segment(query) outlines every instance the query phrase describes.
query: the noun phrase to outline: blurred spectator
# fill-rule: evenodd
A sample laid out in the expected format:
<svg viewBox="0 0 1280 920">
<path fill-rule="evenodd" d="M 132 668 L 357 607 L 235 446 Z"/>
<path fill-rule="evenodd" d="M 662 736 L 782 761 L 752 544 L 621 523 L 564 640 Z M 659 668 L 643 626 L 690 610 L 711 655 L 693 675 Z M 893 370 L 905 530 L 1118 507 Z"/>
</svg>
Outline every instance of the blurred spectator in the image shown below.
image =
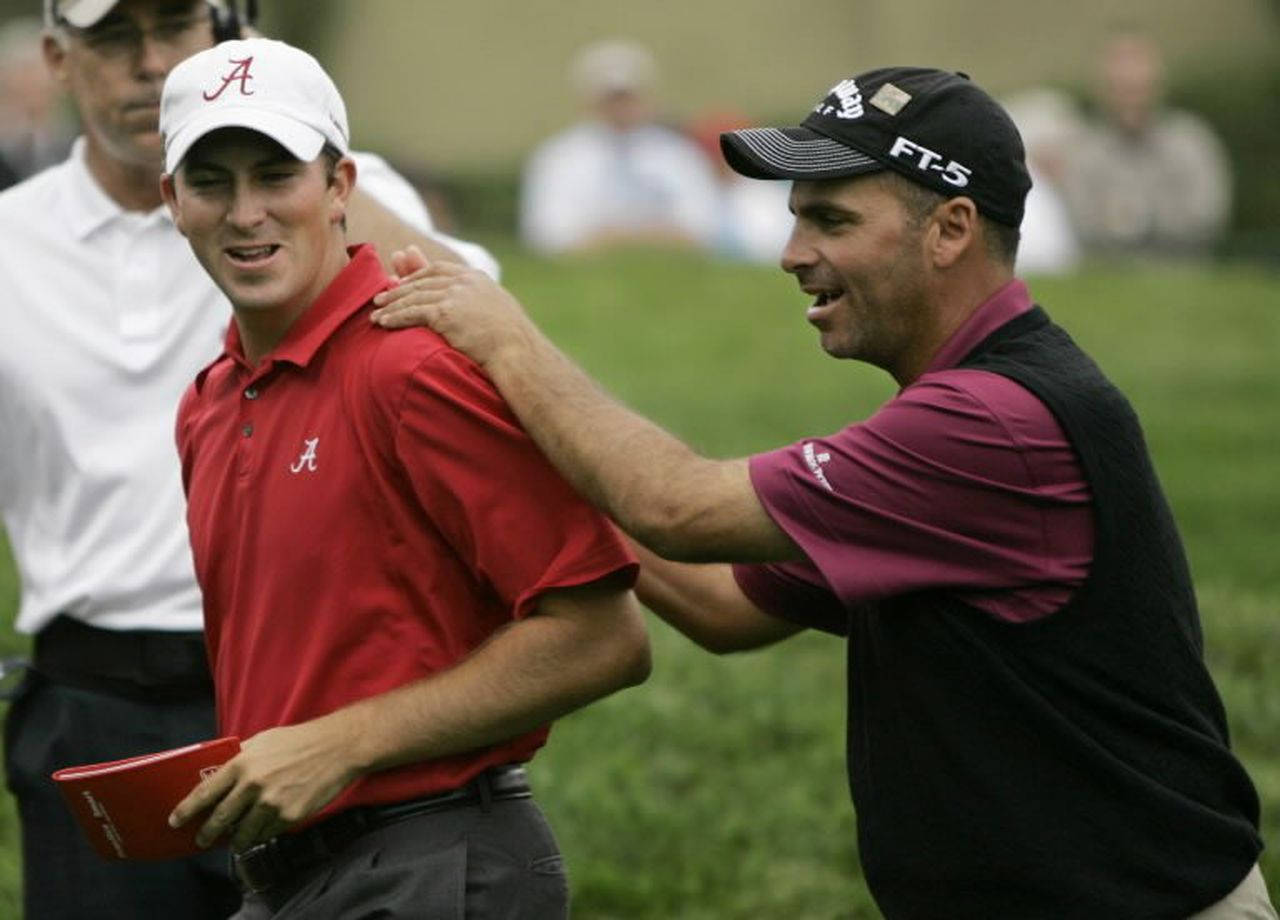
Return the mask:
<svg viewBox="0 0 1280 920">
<path fill-rule="evenodd" d="M 739 174 L 730 168 L 720 149 L 720 133 L 751 127 L 752 123 L 744 116 L 731 110 L 718 110 L 703 114 L 689 123 L 688 132 L 707 157 L 719 181 L 717 223 L 713 244 L 717 254 L 732 259 L 777 265 L 791 230 L 792 220 L 788 205 L 790 183 L 753 179 Z"/>
<path fill-rule="evenodd" d="M 1115 34 L 1105 47 L 1101 61 L 1098 91 L 1102 117 L 1083 132 L 1063 178 L 1067 203 L 1083 243 L 1088 249 L 1101 252 L 1164 255 L 1204 254 L 1219 237 L 1229 218 L 1231 190 L 1229 163 L 1223 146 L 1205 122 L 1188 112 L 1163 107 L 1164 67 L 1160 51 L 1148 37 L 1129 31 Z"/>
<path fill-rule="evenodd" d="M 632 42 L 612 41 L 589 45 L 577 58 L 571 71 L 592 116 L 544 142 L 529 159 L 523 179 L 520 228 L 525 244 L 546 254 L 636 242 L 710 246 L 715 234 L 716 189 L 713 173 L 696 145 L 676 131 L 657 123 L 652 91 L 657 70 L 650 52 Z"/>
<path fill-rule="evenodd" d="M 7 22 L 0 30 L 0 160 L 0 189 L 65 158 L 74 136 L 74 129 L 63 105 L 61 92 L 44 63 L 41 47 L 43 25 L 38 17 L 24 17 Z"/>
<path fill-rule="evenodd" d="M 1020 132 L 1025 147 L 1027 168 L 1032 180 L 1032 187 L 1027 196 L 1016 263 L 1017 273 L 1025 275 L 1063 274 L 1074 270 L 1079 262 L 1080 246 L 1063 198 L 1062 185 L 1066 164 L 1081 129 L 1080 116 L 1073 101 L 1066 93 L 1047 87 L 1033 87 L 1002 102 Z"/>
</svg>

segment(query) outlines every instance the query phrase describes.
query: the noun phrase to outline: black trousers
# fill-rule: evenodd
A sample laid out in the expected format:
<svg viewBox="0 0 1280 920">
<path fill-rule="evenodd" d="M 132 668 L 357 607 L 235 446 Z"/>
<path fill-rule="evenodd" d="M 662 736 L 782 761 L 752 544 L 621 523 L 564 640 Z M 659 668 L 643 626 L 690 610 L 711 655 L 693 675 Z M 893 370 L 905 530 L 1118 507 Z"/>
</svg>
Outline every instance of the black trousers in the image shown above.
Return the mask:
<svg viewBox="0 0 1280 920">
<path fill-rule="evenodd" d="M 148 863 L 104 860 L 89 846 L 49 776 L 64 766 L 116 759 L 206 740 L 216 735 L 212 698 L 200 697 L 171 701 L 148 701 L 70 686 L 29 671 L 16 700 L 11 704 L 5 727 L 5 758 L 9 787 L 17 799 L 21 819 L 25 919 L 35 920 L 223 920 L 237 909 L 241 896 L 230 876 L 227 851 L 218 849 L 187 860 Z"/>
<path fill-rule="evenodd" d="M 372 830 L 358 837 L 329 862 L 303 875 L 286 890 L 268 892 L 267 896 L 247 895 L 235 920 L 337 920 L 372 917 L 388 920 L 561 920 L 568 916 L 568 888 L 559 849 L 541 811 L 531 799 L 512 799 L 465 806 L 406 819 Z"/>
</svg>

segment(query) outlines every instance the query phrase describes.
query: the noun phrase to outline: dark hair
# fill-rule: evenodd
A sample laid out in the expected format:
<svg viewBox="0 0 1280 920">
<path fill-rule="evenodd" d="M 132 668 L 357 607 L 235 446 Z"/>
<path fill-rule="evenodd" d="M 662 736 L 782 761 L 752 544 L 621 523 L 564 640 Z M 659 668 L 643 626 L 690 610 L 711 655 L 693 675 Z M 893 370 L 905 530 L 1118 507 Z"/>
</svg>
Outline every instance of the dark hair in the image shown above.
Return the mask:
<svg viewBox="0 0 1280 920">
<path fill-rule="evenodd" d="M 326 176 L 327 180 L 331 185 L 335 178 L 337 165 L 344 155 L 333 144 L 326 141 L 321 149 L 320 156 L 325 160 Z"/>
<path fill-rule="evenodd" d="M 933 210 L 948 199 L 942 194 L 893 172 L 886 171 L 880 174 L 902 204 L 913 226 L 919 227 Z M 1020 240 L 1020 229 L 992 219 L 979 212 L 979 219 L 983 228 L 983 234 L 988 253 L 995 259 L 1010 267 L 1014 264 Z"/>
<path fill-rule="evenodd" d="M 332 185 L 336 176 L 337 165 L 344 156 L 334 145 L 326 141 L 321 150 L 320 156 L 325 162 L 326 180 L 327 184 Z M 341 229 L 345 232 L 348 228 L 345 213 L 340 222 Z"/>
</svg>

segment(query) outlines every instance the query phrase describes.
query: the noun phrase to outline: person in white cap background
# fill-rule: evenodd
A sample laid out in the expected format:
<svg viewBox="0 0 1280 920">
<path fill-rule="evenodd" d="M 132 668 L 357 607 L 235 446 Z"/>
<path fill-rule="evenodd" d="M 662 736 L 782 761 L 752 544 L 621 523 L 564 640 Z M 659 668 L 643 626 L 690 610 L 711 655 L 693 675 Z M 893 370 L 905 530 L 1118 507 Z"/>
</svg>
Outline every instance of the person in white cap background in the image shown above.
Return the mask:
<svg viewBox="0 0 1280 920">
<path fill-rule="evenodd" d="M 235 317 L 221 356 L 197 375 L 178 409 L 177 432 L 195 567 L 201 588 L 221 733 L 244 738 L 242 751 L 176 806 L 171 824 L 198 823 L 203 845 L 229 837 L 246 898 L 238 917 L 493 917 L 544 920 L 567 916 L 567 885 L 557 845 L 531 795 L 522 766 L 545 741 L 551 720 L 647 676 L 650 661 L 642 614 L 631 590 L 637 566 L 618 533 L 555 472 L 475 366 L 428 329 L 389 332 L 369 322 L 370 298 L 393 285 L 371 244 L 346 247 L 345 211 L 359 177 L 348 148 L 346 112 L 336 88 L 312 57 L 281 42 L 255 39 L 222 43 L 177 65 L 164 84 L 160 122 L 165 141 L 164 198 L 198 260 L 231 301 Z"/>
<path fill-rule="evenodd" d="M 207 738 L 215 729 L 211 688 L 201 632 L 200 599 L 191 565 L 178 464 L 173 449 L 173 420 L 181 393 L 197 370 L 215 356 L 231 315 L 229 304 L 196 262 L 161 202 L 162 147 L 158 127 L 160 90 L 166 73 L 180 60 L 237 31 L 236 6 L 184 0 L 45 0 L 44 58 L 79 110 L 83 134 L 66 161 L 0 194 L 0 301 L 5 305 L 0 360 L 0 509 L 22 582 L 17 630 L 34 636 L 34 663 L 7 714 L 5 754 L 9 787 L 16 796 L 21 823 L 25 916 L 30 919 L 225 917 L 240 900 L 222 852 L 171 864 L 106 863 L 84 841 L 48 777 L 59 766 L 119 758 Z M 386 204 L 356 191 L 348 210 L 352 239 L 375 238 L 389 247 L 416 240 L 442 258 L 466 257 L 472 264 L 497 271 L 481 248 L 432 236 L 430 218 L 410 188 L 375 157 L 360 154 L 359 167 Z"/>
<path fill-rule="evenodd" d="M 375 321 L 391 326 L 425 321 L 480 364 L 558 469 L 643 546 L 638 594 L 649 607 L 704 646 L 719 653 L 759 647 L 812 627 L 844 638 L 848 649 L 847 769 L 866 884 L 886 918 L 1081 918 L 1118 917 L 1275 918 L 1260 870 L 1259 800 L 1245 769 L 1230 749 L 1226 715 L 1206 665 L 1194 589 L 1177 529 L 1130 404 L 1013 275 L 1029 179 L 1022 142 L 1007 112 L 963 74 L 896 66 L 856 74 L 831 87 L 799 126 L 748 128 L 721 135 L 721 151 L 734 170 L 756 178 L 792 181 L 793 229 L 780 261 L 809 298 L 801 308 L 826 354 L 882 367 L 902 389 L 868 419 L 749 458 L 710 460 L 610 399 L 541 333 L 510 294 L 474 272 L 448 265 L 427 266 L 376 298 Z"/>
<path fill-rule="evenodd" d="M 672 245 L 710 248 L 715 242 L 719 201 L 715 175 L 694 142 L 656 120 L 653 90 L 657 67 L 649 50 L 633 42 L 612 40 L 594 43 L 580 51 L 572 67 L 572 77 L 587 106 L 590 117 L 543 142 L 528 159 L 522 178 L 519 227 L 523 243 L 541 253 L 554 254 L 628 244 Z"/>
</svg>

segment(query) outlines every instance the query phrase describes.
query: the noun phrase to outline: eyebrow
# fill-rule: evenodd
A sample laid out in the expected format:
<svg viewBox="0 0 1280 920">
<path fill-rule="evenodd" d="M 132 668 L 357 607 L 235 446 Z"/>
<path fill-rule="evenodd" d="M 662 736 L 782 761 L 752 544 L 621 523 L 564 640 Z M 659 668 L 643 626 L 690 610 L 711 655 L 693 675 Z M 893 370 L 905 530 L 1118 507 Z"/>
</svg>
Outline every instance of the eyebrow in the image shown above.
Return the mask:
<svg viewBox="0 0 1280 920">
<path fill-rule="evenodd" d="M 862 212 L 845 207 L 827 198 L 819 198 L 805 200 L 797 208 L 789 200 L 788 208 L 792 214 L 798 217 L 806 217 L 810 218 L 821 215 L 837 215 L 852 222 L 861 222 L 865 219 Z"/>
<path fill-rule="evenodd" d="M 181 167 L 184 172 L 195 170 L 203 170 L 225 172 L 232 172 L 230 168 L 214 160 L 201 158 L 197 156 L 191 156 L 184 160 Z M 270 154 L 250 164 L 250 169 L 275 168 L 303 163 L 299 160 L 286 154 Z"/>
</svg>

